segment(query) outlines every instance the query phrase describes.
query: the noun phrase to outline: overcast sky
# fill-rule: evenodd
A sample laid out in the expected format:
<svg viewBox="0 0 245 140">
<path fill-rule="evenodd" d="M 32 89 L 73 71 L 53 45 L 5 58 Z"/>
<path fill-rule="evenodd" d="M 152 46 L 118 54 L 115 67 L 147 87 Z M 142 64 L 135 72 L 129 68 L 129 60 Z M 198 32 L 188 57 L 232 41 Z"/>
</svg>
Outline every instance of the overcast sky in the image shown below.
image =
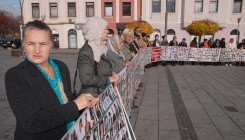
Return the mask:
<svg viewBox="0 0 245 140">
<path fill-rule="evenodd" d="M 19 5 L 19 0 L 0 0 L 0 10 L 4 10 L 10 12 L 11 12 L 15 15 L 21 15 L 20 4 Z"/>
</svg>

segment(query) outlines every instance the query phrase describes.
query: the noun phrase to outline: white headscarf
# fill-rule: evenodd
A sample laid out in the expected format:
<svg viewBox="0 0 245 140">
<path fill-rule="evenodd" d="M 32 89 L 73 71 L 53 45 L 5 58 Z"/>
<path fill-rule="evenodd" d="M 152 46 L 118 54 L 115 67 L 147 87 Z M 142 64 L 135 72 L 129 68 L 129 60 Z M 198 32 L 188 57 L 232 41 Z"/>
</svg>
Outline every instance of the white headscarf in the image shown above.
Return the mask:
<svg viewBox="0 0 245 140">
<path fill-rule="evenodd" d="M 105 42 L 102 42 L 101 37 L 103 32 L 108 24 L 104 19 L 96 16 L 95 16 L 88 18 L 88 19 L 84 25 L 82 30 L 84 38 L 86 41 L 90 41 L 88 43 L 91 47 L 93 51 L 94 59 L 94 61 L 99 62 L 100 60 L 101 55 L 106 54 L 108 50 L 109 49 L 105 46 Z"/>
</svg>

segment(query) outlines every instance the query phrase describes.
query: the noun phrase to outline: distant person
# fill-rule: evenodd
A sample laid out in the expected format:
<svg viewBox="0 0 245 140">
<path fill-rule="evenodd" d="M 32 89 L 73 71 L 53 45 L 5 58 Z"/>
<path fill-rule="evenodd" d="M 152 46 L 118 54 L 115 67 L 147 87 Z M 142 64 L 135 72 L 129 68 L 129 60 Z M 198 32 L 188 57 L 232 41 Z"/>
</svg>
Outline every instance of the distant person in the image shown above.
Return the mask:
<svg viewBox="0 0 245 140">
<path fill-rule="evenodd" d="M 222 38 L 220 42 L 220 47 L 222 48 L 226 48 L 226 45 L 225 38 Z"/>
<path fill-rule="evenodd" d="M 214 39 L 215 38 L 211 37 L 208 42 L 209 47 L 211 48 L 211 47 L 214 43 Z"/>
<path fill-rule="evenodd" d="M 153 42 L 153 47 L 161 46 L 160 45 L 161 43 L 159 39 L 159 35 L 157 34 L 156 33 L 155 38 Z"/>
<path fill-rule="evenodd" d="M 195 38 L 191 41 L 190 45 L 190 49 L 193 48 L 197 48 L 197 37 L 193 37 Z M 191 61 L 191 65 L 195 65 L 195 61 Z"/>
<path fill-rule="evenodd" d="M 151 47 L 152 45 L 150 40 L 150 36 L 148 35 L 146 35 L 146 37 L 147 47 Z"/>
<path fill-rule="evenodd" d="M 220 48 L 220 40 L 218 39 L 217 38 L 211 47 L 212 48 Z M 218 65 L 218 62 L 213 62 L 213 65 L 216 66 Z"/>
<path fill-rule="evenodd" d="M 184 37 L 180 43 L 179 42 L 179 47 L 187 47 L 186 39 Z M 184 62 L 185 61 L 179 61 L 180 66 L 181 65 L 185 65 Z"/>
<path fill-rule="evenodd" d="M 168 46 L 168 42 L 166 36 L 162 36 L 162 41 L 160 45 L 163 46 Z M 166 64 L 166 61 L 162 61 L 162 66 L 166 66 L 167 62 Z"/>
<path fill-rule="evenodd" d="M 142 35 L 142 31 L 141 27 L 137 26 L 139 27 L 135 27 L 134 32 L 134 36 L 135 36 L 139 39 L 140 39 Z"/>
<path fill-rule="evenodd" d="M 245 49 L 245 39 L 241 39 L 243 40 L 237 45 L 237 49 Z M 236 62 L 236 66 L 239 66 L 239 63 L 241 63 L 241 66 L 244 67 L 244 62 Z"/>
<path fill-rule="evenodd" d="M 236 44 L 234 40 L 234 38 L 230 38 L 230 40 L 228 44 L 227 45 L 227 49 L 236 49 L 237 48 Z M 232 66 L 231 61 L 227 61 L 226 64 L 226 66 Z"/>
<path fill-rule="evenodd" d="M 168 46 L 168 42 L 166 36 L 162 36 L 162 41 L 160 45 L 163 46 Z"/>
<path fill-rule="evenodd" d="M 169 46 L 176 46 L 174 47 L 178 46 L 178 44 L 177 37 L 175 36 L 173 36 L 173 40 L 171 42 L 170 40 Z M 176 66 L 175 65 L 177 61 L 170 61 L 172 66 Z"/>
<path fill-rule="evenodd" d="M 25 52 L 26 56 L 25 60 L 18 65 L 8 70 L 5 75 L 5 85 L 7 97 L 11 108 L 16 118 L 16 125 L 14 137 L 15 140 L 25 140 L 29 139 L 36 140 L 57 140 L 62 138 L 68 130 L 72 127 L 79 115 L 79 111 L 88 107 L 92 107 L 92 100 L 95 100 L 91 94 L 82 94 L 74 100 L 72 98 L 72 94 L 70 76 L 69 70 L 65 63 L 51 58 L 50 53 L 53 47 L 53 38 L 51 29 L 43 22 L 39 20 L 35 20 L 27 23 L 25 26 L 22 33 L 23 40 L 22 47 Z"/>
</svg>

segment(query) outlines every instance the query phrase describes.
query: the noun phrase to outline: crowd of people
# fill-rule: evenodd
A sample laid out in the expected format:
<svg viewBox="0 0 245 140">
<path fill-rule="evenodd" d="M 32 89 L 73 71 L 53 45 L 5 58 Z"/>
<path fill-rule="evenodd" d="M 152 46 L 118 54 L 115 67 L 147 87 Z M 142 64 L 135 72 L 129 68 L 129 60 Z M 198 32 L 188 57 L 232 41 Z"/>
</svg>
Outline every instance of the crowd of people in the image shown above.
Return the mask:
<svg viewBox="0 0 245 140">
<path fill-rule="evenodd" d="M 49 58 L 53 48 L 53 42 L 52 31 L 44 22 L 37 20 L 32 21 L 27 23 L 23 30 L 22 35 L 23 39 L 22 48 L 26 55 L 25 60 L 16 66 L 8 70 L 5 75 L 5 82 L 6 92 L 10 106 L 16 118 L 17 122 L 14 136 L 16 140 L 29 139 L 41 140 L 42 139 L 61 139 L 64 134 L 71 128 L 76 120 L 84 109 L 92 107 L 99 102 L 99 97 L 110 84 L 116 87 L 120 77 L 118 73 L 126 67 L 131 67 L 131 61 L 141 49 L 148 47 L 165 46 L 178 46 L 187 47 L 186 39 L 184 37 L 179 44 L 176 36 L 168 43 L 166 36 L 162 36 L 162 42 L 159 38 L 159 35 L 155 35 L 155 40 L 150 42 L 150 36 L 142 32 L 141 27 L 137 27 L 133 30 L 128 28 L 125 29 L 120 36 L 114 35 L 108 38 L 107 21 L 99 17 L 95 16 L 89 18 L 84 25 L 82 31 L 84 37 L 85 43 L 79 52 L 77 63 L 77 67 L 79 70 L 79 78 L 81 82 L 81 86 L 78 97 L 74 98 L 72 92 L 69 68 L 63 62 Z M 204 40 L 203 45 L 204 48 L 216 48 L 221 47 L 236 48 L 233 38 L 227 45 L 223 38 L 220 42 L 216 39 L 215 43 L 212 39 L 210 41 Z M 197 47 L 196 37 L 191 42 L 190 47 Z M 239 48 L 244 48 L 244 41 L 238 44 Z M 143 86 L 143 82 L 138 85 L 137 92 Z M 133 102 L 131 108 L 134 109 L 138 108 Z M 174 66 L 177 63 L 174 61 L 170 63 Z M 153 63 L 152 66 L 157 66 L 157 63 Z M 183 60 L 179 64 L 184 65 Z M 166 65 L 166 61 L 161 64 Z"/>
<path fill-rule="evenodd" d="M 53 48 L 53 39 L 51 29 L 43 22 L 39 20 L 35 20 L 27 23 L 22 32 L 23 39 L 22 48 L 25 54 L 25 60 L 16 66 L 8 70 L 5 75 L 5 82 L 6 92 L 10 106 L 17 120 L 14 139 L 22 139 L 61 139 L 64 134 L 72 127 L 75 121 L 86 108 L 90 108 L 99 102 L 99 96 L 111 83 L 115 88 L 119 80 L 119 72 L 125 68 L 131 66 L 131 61 L 140 50 L 142 48 L 147 47 L 146 36 L 138 26 L 134 31 L 128 28 L 124 30 L 121 36 L 115 35 L 108 39 L 107 21 L 99 17 L 95 16 L 88 19 L 84 25 L 82 31 L 84 37 L 85 43 L 79 52 L 77 63 L 77 67 L 79 70 L 79 78 L 81 82 L 81 87 L 78 96 L 74 98 L 72 92 L 69 68 L 62 61 L 49 58 Z M 134 109 L 138 108 L 133 101 L 131 108 Z M 143 86 L 143 83 L 140 83 L 139 87 Z M 140 92 L 140 87 L 136 90 Z"/>
<path fill-rule="evenodd" d="M 177 38 L 176 36 L 173 36 L 173 38 L 169 43 L 168 41 L 166 37 L 167 36 L 162 36 L 162 41 L 160 41 L 159 36 L 157 33 L 154 40 L 150 40 L 150 36 L 148 35 L 147 35 L 145 40 L 147 44 L 147 47 L 167 46 L 185 47 L 196 48 L 219 48 L 238 49 L 245 49 L 245 39 L 243 39 L 239 44 L 235 43 L 234 38 L 230 38 L 229 43 L 225 42 L 225 38 L 220 39 L 216 39 L 215 42 L 213 37 L 212 37 L 208 40 L 209 39 L 205 39 L 199 44 L 198 45 L 197 37 L 193 37 L 195 38 L 191 41 L 189 46 L 187 45 L 186 40 L 184 37 L 180 43 L 178 43 Z M 157 66 L 158 63 L 156 62 L 153 63 L 146 66 L 146 68 L 148 68 L 152 66 Z M 236 62 L 236 66 L 240 66 L 244 67 L 244 62 Z M 177 61 L 170 61 L 169 63 L 173 66 L 177 65 Z M 222 63 L 220 62 L 213 62 L 213 65 L 216 66 L 220 65 L 221 67 Z M 207 66 L 207 64 L 212 64 L 208 62 L 200 62 L 200 65 L 204 65 Z M 225 62 L 225 66 L 232 66 L 231 62 Z M 179 61 L 179 65 L 185 65 L 184 61 Z M 161 65 L 166 66 L 166 62 L 164 60 Z M 192 61 L 191 64 L 194 65 L 195 65 L 195 61 Z"/>
</svg>

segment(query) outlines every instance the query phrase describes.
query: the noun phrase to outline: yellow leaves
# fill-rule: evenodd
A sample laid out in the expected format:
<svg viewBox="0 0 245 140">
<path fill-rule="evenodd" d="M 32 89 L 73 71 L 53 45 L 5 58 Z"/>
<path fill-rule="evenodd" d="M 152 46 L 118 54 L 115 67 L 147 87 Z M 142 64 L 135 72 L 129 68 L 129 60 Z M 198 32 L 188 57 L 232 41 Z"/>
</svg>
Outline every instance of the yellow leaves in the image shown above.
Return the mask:
<svg viewBox="0 0 245 140">
<path fill-rule="evenodd" d="M 219 25 L 215 22 L 208 19 L 203 19 L 205 20 L 197 20 L 193 21 L 190 25 L 187 26 L 186 30 L 190 35 L 201 36 L 206 34 L 213 35 L 219 30 Z"/>
<path fill-rule="evenodd" d="M 136 28 L 134 27 L 139 27 L 137 26 L 141 27 L 142 31 L 143 32 L 147 34 L 149 34 L 153 33 L 153 29 L 151 25 L 146 21 L 138 20 L 140 21 L 135 21 L 126 25 L 126 28 L 129 28 L 133 30 Z"/>
</svg>

